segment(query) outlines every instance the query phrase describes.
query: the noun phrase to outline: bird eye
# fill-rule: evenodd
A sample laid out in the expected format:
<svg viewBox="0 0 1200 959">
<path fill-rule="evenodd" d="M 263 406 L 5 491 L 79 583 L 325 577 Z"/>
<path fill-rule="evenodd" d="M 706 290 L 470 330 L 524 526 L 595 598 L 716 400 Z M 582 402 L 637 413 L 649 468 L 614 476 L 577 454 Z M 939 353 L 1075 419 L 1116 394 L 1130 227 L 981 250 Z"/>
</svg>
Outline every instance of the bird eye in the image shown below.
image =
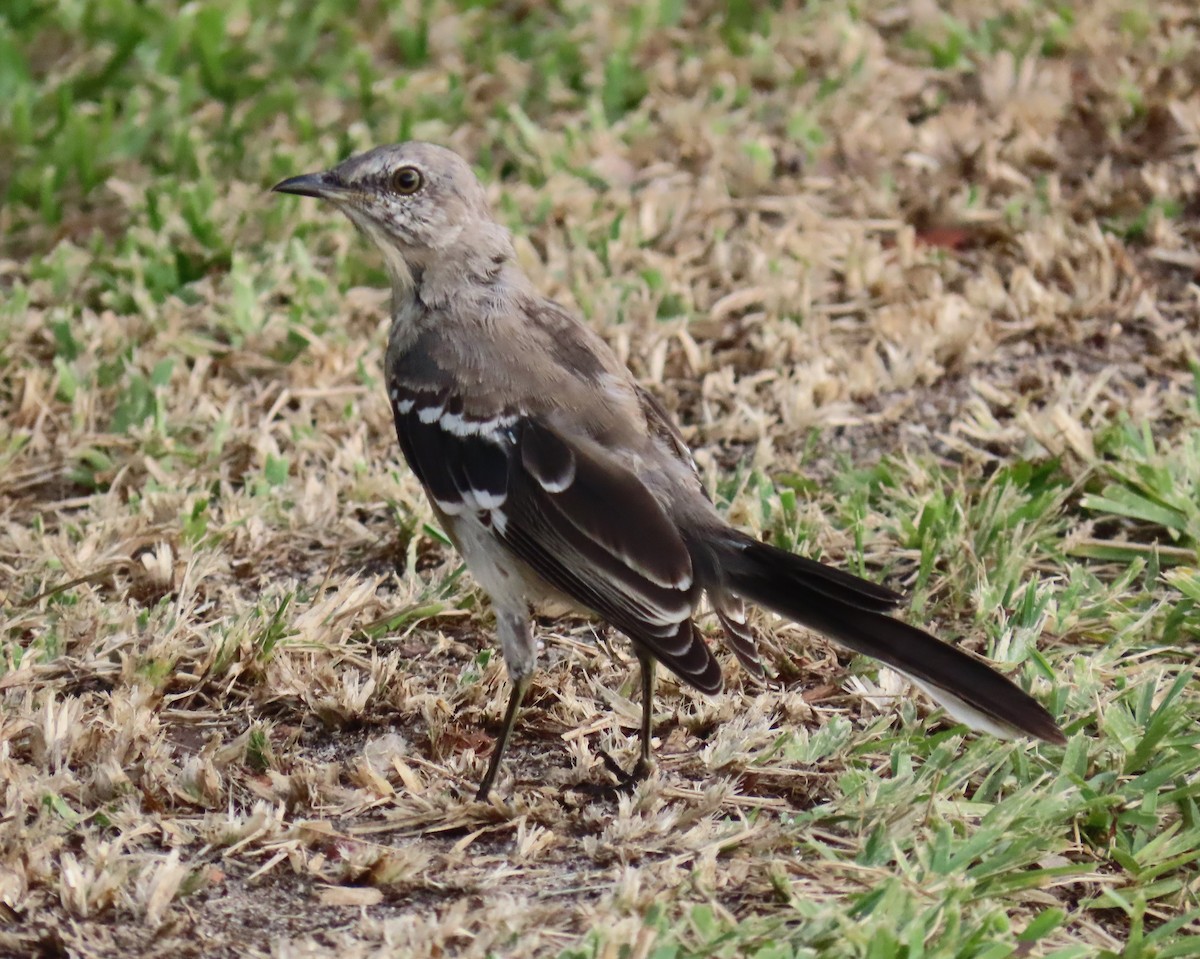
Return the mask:
<svg viewBox="0 0 1200 959">
<path fill-rule="evenodd" d="M 406 166 L 400 168 L 393 173 L 391 179 L 392 188 L 401 195 L 410 195 L 418 191 L 423 184 L 423 178 L 419 170 L 411 166 Z"/>
</svg>

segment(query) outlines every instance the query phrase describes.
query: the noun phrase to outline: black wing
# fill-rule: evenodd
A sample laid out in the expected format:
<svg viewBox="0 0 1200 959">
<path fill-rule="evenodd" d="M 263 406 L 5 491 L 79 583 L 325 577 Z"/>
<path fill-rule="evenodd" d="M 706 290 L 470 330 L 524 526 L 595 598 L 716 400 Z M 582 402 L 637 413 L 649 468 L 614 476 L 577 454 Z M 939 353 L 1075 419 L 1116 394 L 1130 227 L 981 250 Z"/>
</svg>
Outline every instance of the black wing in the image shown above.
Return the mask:
<svg viewBox="0 0 1200 959">
<path fill-rule="evenodd" d="M 558 592 L 591 610 L 629 636 L 642 651 L 662 662 L 684 681 L 708 693 L 720 689 L 720 669 L 690 619 L 700 593 L 686 545 L 672 521 L 641 480 L 621 464 L 563 436 L 544 423 L 511 410 L 482 417 L 465 412 L 461 398 L 448 392 L 407 392 L 393 388 L 392 401 L 399 442 L 405 458 L 439 510 L 450 516 L 472 514 L 489 527 L 499 543 Z"/>
<path fill-rule="evenodd" d="M 766 677 L 759 655 L 757 638 L 747 620 L 743 603 L 739 598 L 726 592 L 710 590 L 709 597 L 717 617 L 724 631 L 726 642 L 746 671 L 758 680 Z M 704 498 L 709 498 L 690 449 L 667 410 L 653 394 L 641 387 L 637 387 L 638 398 L 651 433 L 665 449 L 689 469 L 696 489 Z"/>
</svg>

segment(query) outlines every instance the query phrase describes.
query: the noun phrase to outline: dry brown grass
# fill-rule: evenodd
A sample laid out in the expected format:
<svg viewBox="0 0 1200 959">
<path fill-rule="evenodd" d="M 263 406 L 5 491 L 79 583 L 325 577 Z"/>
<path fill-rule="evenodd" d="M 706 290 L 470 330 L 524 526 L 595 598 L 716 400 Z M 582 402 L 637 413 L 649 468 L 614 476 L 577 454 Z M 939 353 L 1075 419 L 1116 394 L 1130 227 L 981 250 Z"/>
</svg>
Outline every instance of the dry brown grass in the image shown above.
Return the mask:
<svg viewBox="0 0 1200 959">
<path fill-rule="evenodd" d="M 273 173 L 313 169 L 335 158 L 338 129 L 358 148 L 393 134 L 335 88 L 307 92 L 321 135 L 308 139 L 288 116 L 265 122 L 240 164 L 214 159 L 220 190 L 207 214 L 233 247 L 233 260 L 163 300 L 139 291 L 136 256 L 116 275 L 97 273 L 92 227 L 186 248 L 192 242 L 171 199 L 157 235 L 144 207 L 155 167 L 134 155 L 66 221 L 51 228 L 13 208 L 0 213 L 9 240 L 0 285 L 21 302 L 0 339 L 0 606 L 8 667 L 1 680 L 0 950 L 13 955 L 546 955 L 602 929 L 601 955 L 647 956 L 659 933 L 643 917 L 657 906 L 674 922 L 692 902 L 712 903 L 719 917 L 797 917 L 794 904 L 833 902 L 891 877 L 893 867 L 826 861 L 805 853 L 789 817 L 828 802 L 837 814 L 819 840 L 854 850 L 876 820 L 845 799 L 848 763 L 887 771 L 897 724 L 916 715 L 888 678 L 848 682 L 844 662 L 799 629 L 765 622 L 784 683 L 757 691 L 728 662 L 729 692 L 710 700 L 663 678 L 658 700 L 659 771 L 631 798 L 605 794 L 598 750 L 629 756 L 637 723 L 636 670 L 621 641 L 573 620 L 543 624 L 544 658 L 492 804 L 471 803 L 506 689 L 486 607 L 436 536 L 416 482 L 399 463 L 380 374 L 385 297 L 366 271 L 370 256 L 344 222 L 260 192 Z M 785 10 L 739 54 L 700 6 L 674 27 L 646 28 L 630 53 L 649 90 L 634 110 L 607 125 L 553 77 L 530 127 L 496 115 L 540 81 L 516 54 L 479 73 L 467 47 L 490 28 L 485 11 L 460 15 L 435 2 L 427 65 L 399 73 L 391 34 L 362 27 L 361 48 L 383 99 L 445 98 L 450 73 L 470 92 L 456 126 L 425 114 L 412 130 L 510 173 L 492 186 L 539 287 L 583 312 L 680 418 L 714 489 L 737 467 L 828 482 L 888 453 L 908 458 L 919 491 L 922 463 L 939 462 L 979 482 L 998 463 L 1057 455 L 1081 478 L 1096 459 L 1095 436 L 1124 412 L 1167 439 L 1185 422 L 1199 350 L 1196 227 L 1200 133 L 1195 15 L 1187 3 L 1159 4 L 1141 31 L 1121 26 L 1135 4 L 1109 0 L 1079 7 L 1057 53 L 1020 59 L 1003 46 L 939 67 L 904 38 L 941 36 L 941 14 L 932 3 L 867 4 L 858 20 L 828 4 L 809 14 Z M 817 490 L 799 506 L 810 549 L 913 583 L 920 551 L 896 543 L 896 520 L 868 509 L 857 527 L 829 520 L 832 492 Z M 1098 859 L 1064 881 L 1014 893 L 1006 907 L 1016 925 L 1050 905 L 1073 906 L 1117 879 Z M 594 76 L 634 4 L 601 5 L 562 29 Z M 131 381 L 99 374 L 126 350 L 127 369 L 148 378 L 159 361 L 174 360 L 147 420 L 117 431 L 111 421 Z M 970 824 L 969 798 L 989 769 L 981 765 L 891 820 L 898 831 L 938 816 Z M 1074 913 L 1052 941 L 1116 949 L 1129 927 L 1115 908 Z M 1042 640 L 1067 688 L 1098 644 L 1085 621 Z M 820 763 L 801 764 L 776 755 L 779 742 L 844 718 L 855 724 Z M 724 484 L 732 519 L 752 529 L 772 526 L 757 491 Z M 940 597 L 973 593 L 934 574 L 922 601 L 971 632 L 971 605 L 936 606 Z M 64 318 L 81 347 L 67 391 L 51 327 Z M 46 47 L 44 71 L 64 71 L 89 39 L 67 35 Z M 1091 863 L 1093 848 L 1065 827 L 1053 855 Z M 1074 514 L 1064 534 L 1082 543 L 1111 535 Z M 962 1 L 952 12 L 972 25 L 998 5 Z M 1068 698 L 1067 722 L 1104 706 Z M 206 138 L 219 136 L 219 115 L 194 118 Z M 308 263 L 283 235 L 295 229 L 317 262 Z M 1091 570 L 1106 582 L 1121 572 L 1098 561 Z"/>
</svg>

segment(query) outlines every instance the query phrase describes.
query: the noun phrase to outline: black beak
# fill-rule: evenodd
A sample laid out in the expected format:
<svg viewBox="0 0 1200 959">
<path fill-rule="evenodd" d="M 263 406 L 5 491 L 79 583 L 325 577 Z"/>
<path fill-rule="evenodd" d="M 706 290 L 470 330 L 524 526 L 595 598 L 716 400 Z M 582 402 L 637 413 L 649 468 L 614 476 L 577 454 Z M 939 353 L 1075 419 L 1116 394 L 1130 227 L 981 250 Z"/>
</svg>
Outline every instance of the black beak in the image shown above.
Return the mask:
<svg viewBox="0 0 1200 959">
<path fill-rule="evenodd" d="M 319 198 L 330 198 L 344 191 L 344 188 L 329 171 L 301 175 L 285 179 L 272 187 L 272 191 Z"/>
</svg>

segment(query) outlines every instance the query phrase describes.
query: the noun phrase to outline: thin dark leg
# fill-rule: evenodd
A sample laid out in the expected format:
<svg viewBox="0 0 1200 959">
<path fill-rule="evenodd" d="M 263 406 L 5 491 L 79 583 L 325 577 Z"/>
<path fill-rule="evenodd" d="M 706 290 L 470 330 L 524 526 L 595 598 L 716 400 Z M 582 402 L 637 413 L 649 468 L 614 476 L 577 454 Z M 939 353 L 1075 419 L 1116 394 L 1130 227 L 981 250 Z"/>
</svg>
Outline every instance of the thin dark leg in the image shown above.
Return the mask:
<svg viewBox="0 0 1200 959">
<path fill-rule="evenodd" d="M 496 776 L 521 703 L 531 680 L 527 678 L 513 684 L 501 732 L 496 741 L 487 771 L 476 794 L 476 801 L 486 801 Z"/>
<path fill-rule="evenodd" d="M 653 695 L 656 661 L 649 656 L 639 656 L 641 671 L 642 701 L 643 708 L 640 735 L 640 754 L 632 772 L 625 772 L 616 761 L 606 751 L 600 751 L 599 755 L 605 766 L 619 781 L 618 791 L 631 792 L 651 771 L 653 763 L 651 749 L 653 706 Z"/>
<path fill-rule="evenodd" d="M 653 764 L 651 749 L 651 743 L 653 720 L 653 698 L 655 679 L 655 668 L 656 662 L 651 656 L 640 656 L 642 696 L 642 715 L 639 759 L 635 765 L 632 774 L 634 780 L 643 780 L 649 773 Z"/>
</svg>

